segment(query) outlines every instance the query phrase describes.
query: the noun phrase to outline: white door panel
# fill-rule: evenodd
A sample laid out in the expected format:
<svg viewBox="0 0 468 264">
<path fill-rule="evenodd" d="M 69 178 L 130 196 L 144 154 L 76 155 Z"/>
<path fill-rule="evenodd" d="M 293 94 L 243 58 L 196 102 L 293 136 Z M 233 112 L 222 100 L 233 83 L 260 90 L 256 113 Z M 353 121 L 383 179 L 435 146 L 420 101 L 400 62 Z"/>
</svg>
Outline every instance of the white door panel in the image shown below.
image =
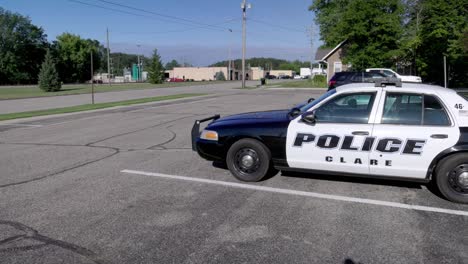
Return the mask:
<svg viewBox="0 0 468 264">
<path fill-rule="evenodd" d="M 377 138 L 377 141 L 384 139 L 395 139 L 394 141 L 384 142 L 380 146 L 385 145 L 385 149 L 378 150 L 378 142 L 374 143 L 373 150 L 370 155 L 370 162 L 377 163 L 370 165 L 370 174 L 423 179 L 426 177 L 427 171 L 432 160 L 442 151 L 456 144 L 459 138 L 460 133 L 458 127 L 438 127 L 393 125 L 375 124 L 373 136 Z M 431 135 L 447 135 L 447 138 L 432 138 Z"/>
<path fill-rule="evenodd" d="M 352 132 L 367 132 L 369 136 L 372 132 L 372 124 L 342 124 L 318 123 L 314 125 L 310 125 L 300 122 L 300 118 L 291 122 L 288 128 L 286 154 L 289 167 L 306 169 L 356 173 L 369 173 L 368 161 L 369 159 L 369 151 L 362 151 L 365 139 L 368 138 L 364 135 L 353 135 Z"/>
</svg>

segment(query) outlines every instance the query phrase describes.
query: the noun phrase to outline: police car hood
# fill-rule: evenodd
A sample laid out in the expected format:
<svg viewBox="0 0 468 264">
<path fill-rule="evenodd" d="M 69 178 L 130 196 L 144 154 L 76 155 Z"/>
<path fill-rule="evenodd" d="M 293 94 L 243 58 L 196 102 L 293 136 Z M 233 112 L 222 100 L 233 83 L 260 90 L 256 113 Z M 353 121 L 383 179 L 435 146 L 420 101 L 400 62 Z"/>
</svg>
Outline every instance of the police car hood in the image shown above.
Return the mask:
<svg viewBox="0 0 468 264">
<path fill-rule="evenodd" d="M 219 119 L 214 122 L 215 123 L 228 122 L 241 122 L 246 121 L 244 122 L 255 121 L 267 121 L 271 122 L 276 121 L 282 121 L 287 120 L 289 119 L 288 114 L 290 110 L 285 109 L 283 110 L 277 110 L 269 111 L 255 112 L 245 113 L 227 116 Z"/>
</svg>

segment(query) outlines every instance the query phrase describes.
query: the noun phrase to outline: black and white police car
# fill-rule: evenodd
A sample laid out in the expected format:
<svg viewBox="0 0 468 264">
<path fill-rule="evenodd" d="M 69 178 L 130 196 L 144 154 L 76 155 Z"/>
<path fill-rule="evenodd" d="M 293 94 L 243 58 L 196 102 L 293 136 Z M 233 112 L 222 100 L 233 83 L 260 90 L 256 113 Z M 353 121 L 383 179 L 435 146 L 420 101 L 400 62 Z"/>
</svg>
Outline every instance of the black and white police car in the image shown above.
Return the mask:
<svg viewBox="0 0 468 264">
<path fill-rule="evenodd" d="M 329 91 L 318 98 L 298 108 L 261 112 L 246 113 L 220 118 L 219 115 L 196 121 L 192 130 L 192 148 L 202 157 L 208 160 L 225 162 L 232 174 L 239 180 L 252 182 L 259 181 L 267 175 L 273 175 L 279 170 L 285 170 L 365 177 L 398 179 L 419 182 L 433 182 L 448 200 L 461 203 L 468 203 L 468 102 L 454 91 L 438 86 L 384 81 L 373 84 L 363 83 L 345 85 Z M 213 120 L 200 134 L 200 123 Z"/>
</svg>

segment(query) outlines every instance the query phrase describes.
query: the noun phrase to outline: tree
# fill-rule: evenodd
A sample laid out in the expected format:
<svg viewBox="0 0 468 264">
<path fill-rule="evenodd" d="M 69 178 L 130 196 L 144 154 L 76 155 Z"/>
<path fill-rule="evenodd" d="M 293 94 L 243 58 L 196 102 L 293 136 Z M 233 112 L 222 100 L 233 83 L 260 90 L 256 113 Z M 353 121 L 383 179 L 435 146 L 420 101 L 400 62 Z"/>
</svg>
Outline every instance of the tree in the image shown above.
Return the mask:
<svg viewBox="0 0 468 264">
<path fill-rule="evenodd" d="M 90 53 L 93 52 L 93 65 L 95 69 L 99 69 L 101 66 L 101 59 L 104 54 L 105 50 L 97 40 L 83 39 L 80 36 L 68 33 L 65 33 L 57 37 L 57 41 L 54 42 L 54 48 L 59 62 L 58 63 L 59 77 L 66 83 L 83 82 L 90 79 Z"/>
<path fill-rule="evenodd" d="M 56 67 L 51 54 L 50 50 L 47 50 L 44 61 L 42 64 L 40 72 L 39 71 L 38 82 L 39 88 L 47 92 L 53 92 L 58 91 L 61 89 L 61 85 Z"/>
<path fill-rule="evenodd" d="M 19 83 L 30 84 L 37 83 L 37 79 L 41 64 L 44 58 L 48 44 L 43 29 L 32 24 L 30 19 L 19 14 L 10 12 L 0 7 L 0 84 L 21 84 Z"/>
<path fill-rule="evenodd" d="M 173 70 L 174 67 L 181 67 L 181 66 L 174 58 L 173 60 L 167 63 L 166 62 L 165 69 L 168 70 Z"/>
<path fill-rule="evenodd" d="M 220 71 L 218 72 L 216 72 L 215 77 L 216 80 L 219 81 L 224 81 L 226 80 L 226 76 L 225 78 L 224 72 Z"/>
<path fill-rule="evenodd" d="M 443 73 L 443 56 L 447 56 L 447 61 L 449 72 L 449 87 L 463 87 L 468 85 L 468 53 L 466 49 L 466 40 L 468 32 L 468 22 L 467 17 L 468 9 L 468 0 L 448 0 L 444 1 L 432 0 L 421 1 L 421 6 L 419 31 L 417 32 L 418 40 L 418 45 L 415 46 L 415 51 L 417 55 L 416 65 L 423 79 L 428 82 L 433 82 L 442 85 L 444 84 Z"/>
<path fill-rule="evenodd" d="M 157 49 L 154 49 L 150 64 L 148 69 L 149 81 L 150 83 L 154 84 L 158 84 L 163 83 L 164 79 L 164 69 L 162 64 L 160 55 L 158 53 Z"/>
<path fill-rule="evenodd" d="M 321 37 L 324 42 L 325 46 L 332 47 L 343 41 L 347 43 L 343 49 L 343 62 L 351 65 L 356 70 L 361 70 L 370 67 L 389 67 L 393 65 L 395 61 L 399 56 L 399 43 L 402 33 L 403 6 L 400 0 L 315 0 L 309 9 L 316 13 L 316 22 L 321 26 Z"/>
</svg>

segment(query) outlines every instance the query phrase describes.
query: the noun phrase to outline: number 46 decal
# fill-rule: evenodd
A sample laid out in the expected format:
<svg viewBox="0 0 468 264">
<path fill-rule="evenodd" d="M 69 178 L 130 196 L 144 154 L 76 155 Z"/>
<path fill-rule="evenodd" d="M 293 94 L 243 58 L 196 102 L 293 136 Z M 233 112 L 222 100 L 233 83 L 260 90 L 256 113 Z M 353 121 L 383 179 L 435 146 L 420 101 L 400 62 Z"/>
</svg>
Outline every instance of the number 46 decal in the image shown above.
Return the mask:
<svg viewBox="0 0 468 264">
<path fill-rule="evenodd" d="M 455 108 L 458 109 L 463 109 L 463 105 L 461 104 L 455 104 Z"/>
</svg>

